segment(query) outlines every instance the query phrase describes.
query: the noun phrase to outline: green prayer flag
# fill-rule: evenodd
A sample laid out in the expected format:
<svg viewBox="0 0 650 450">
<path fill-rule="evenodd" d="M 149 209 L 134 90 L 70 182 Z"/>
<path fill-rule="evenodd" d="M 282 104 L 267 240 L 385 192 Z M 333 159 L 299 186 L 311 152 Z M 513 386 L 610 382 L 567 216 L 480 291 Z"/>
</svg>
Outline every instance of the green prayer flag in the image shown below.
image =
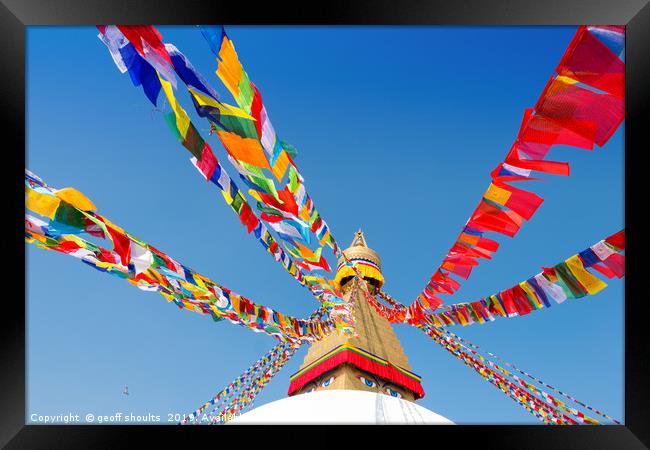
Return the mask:
<svg viewBox="0 0 650 450">
<path fill-rule="evenodd" d="M 81 211 L 76 208 L 65 201 L 61 201 L 55 213 L 54 220 L 56 222 L 77 228 L 81 229 L 85 228 L 84 215 Z"/>
<path fill-rule="evenodd" d="M 296 158 L 298 154 L 298 150 L 292 145 L 283 140 L 279 140 L 280 144 L 285 151 L 293 158 Z"/>
<path fill-rule="evenodd" d="M 164 115 L 164 118 L 168 126 L 178 141 L 182 141 L 183 139 L 177 127 L 176 122 L 176 116 L 174 112 L 171 112 Z"/>
<path fill-rule="evenodd" d="M 558 280 L 558 284 L 566 290 L 568 289 L 567 296 L 574 298 L 580 298 L 586 296 L 588 293 L 586 289 L 575 277 L 567 266 L 565 262 L 555 265 L 554 267 Z"/>
</svg>

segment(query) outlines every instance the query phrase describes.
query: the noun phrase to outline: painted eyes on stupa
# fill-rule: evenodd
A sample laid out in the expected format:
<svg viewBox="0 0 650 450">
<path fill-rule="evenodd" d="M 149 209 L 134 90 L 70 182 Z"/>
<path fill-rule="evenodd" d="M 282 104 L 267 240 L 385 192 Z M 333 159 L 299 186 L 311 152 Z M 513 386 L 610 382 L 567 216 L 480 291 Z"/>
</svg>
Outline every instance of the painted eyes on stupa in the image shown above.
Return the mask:
<svg viewBox="0 0 650 450">
<path fill-rule="evenodd" d="M 368 379 L 363 376 L 359 376 L 358 378 L 360 379 L 363 384 L 371 388 L 373 388 L 377 386 L 377 383 L 374 381 Z"/>
<path fill-rule="evenodd" d="M 334 381 L 335 377 L 333 376 L 331 377 L 330 377 L 326 380 L 321 383 L 321 387 L 326 387 L 328 386 Z"/>
<path fill-rule="evenodd" d="M 387 394 L 393 397 L 400 398 L 402 398 L 402 394 L 397 391 L 390 388 L 386 388 L 385 391 Z"/>
</svg>

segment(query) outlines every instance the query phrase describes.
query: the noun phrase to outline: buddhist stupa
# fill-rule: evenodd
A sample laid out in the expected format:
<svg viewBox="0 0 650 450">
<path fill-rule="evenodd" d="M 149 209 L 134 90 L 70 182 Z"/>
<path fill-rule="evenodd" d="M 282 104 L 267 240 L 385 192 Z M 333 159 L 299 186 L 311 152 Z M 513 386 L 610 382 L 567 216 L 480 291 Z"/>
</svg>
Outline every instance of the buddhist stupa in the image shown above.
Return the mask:
<svg viewBox="0 0 650 450">
<path fill-rule="evenodd" d="M 311 345 L 299 370 L 292 375 L 287 398 L 260 406 L 232 420 L 233 424 L 359 424 L 454 424 L 446 418 L 416 404 L 415 401 L 424 396 L 419 376 L 413 372 L 406 355 L 390 323 L 376 312 L 365 298 L 359 284 L 354 282 L 354 273 L 341 257 L 338 262 L 337 271 L 334 282 L 340 289 L 345 299 L 353 304 L 353 312 L 358 336 L 354 337 L 333 333 Z M 342 251 L 362 274 L 370 290 L 375 291 L 381 288 L 384 282 L 379 255 L 367 245 L 363 232 L 358 230 L 350 247 Z"/>
</svg>

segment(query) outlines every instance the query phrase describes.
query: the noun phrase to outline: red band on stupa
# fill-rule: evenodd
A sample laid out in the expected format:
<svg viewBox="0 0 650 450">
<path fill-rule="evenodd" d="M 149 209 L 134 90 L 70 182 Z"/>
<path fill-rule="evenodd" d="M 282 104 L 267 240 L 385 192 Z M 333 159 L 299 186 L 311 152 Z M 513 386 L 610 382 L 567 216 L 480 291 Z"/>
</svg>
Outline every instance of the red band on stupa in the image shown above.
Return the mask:
<svg viewBox="0 0 650 450">
<path fill-rule="evenodd" d="M 424 397 L 424 391 L 418 377 L 405 369 L 399 368 L 389 362 L 362 350 L 350 346 L 342 345 L 330 352 L 318 361 L 295 374 L 291 378 L 288 395 L 292 395 L 311 381 L 342 364 L 350 364 L 364 371 L 391 382 L 414 393 L 416 399 Z"/>
</svg>

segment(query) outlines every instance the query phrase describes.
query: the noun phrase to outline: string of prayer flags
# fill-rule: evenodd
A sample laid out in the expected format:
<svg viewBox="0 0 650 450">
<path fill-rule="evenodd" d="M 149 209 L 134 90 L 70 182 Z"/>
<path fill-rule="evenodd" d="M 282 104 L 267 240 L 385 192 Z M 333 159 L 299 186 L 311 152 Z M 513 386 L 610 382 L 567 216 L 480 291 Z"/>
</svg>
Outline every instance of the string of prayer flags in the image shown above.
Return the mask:
<svg viewBox="0 0 650 450">
<path fill-rule="evenodd" d="M 255 363 L 207 402 L 202 405 L 193 412 L 184 417 L 182 424 L 224 424 L 244 410 L 293 355 L 300 346 L 286 343 L 280 343 L 260 358 Z M 204 413 L 208 408 L 213 408 L 211 412 Z"/>
<path fill-rule="evenodd" d="M 586 269 L 592 269 L 609 278 L 624 277 L 624 244 L 625 235 L 623 230 L 602 240 L 577 254 L 510 288 L 473 302 L 456 304 L 445 306 L 442 311 L 424 316 L 424 323 L 438 327 L 453 325 L 468 325 L 476 323 L 482 324 L 493 321 L 498 317 L 512 317 L 526 315 L 534 311 L 550 307 L 554 303 L 561 304 L 567 299 L 579 298 L 597 294 L 608 285 Z"/>
<path fill-rule="evenodd" d="M 569 163 L 545 160 L 551 147 L 561 145 L 593 150 L 594 144 L 603 147 L 624 119 L 624 78 L 625 64 L 620 58 L 624 40 L 624 28 L 616 26 L 580 26 L 534 107 L 525 110 L 517 137 L 503 161 L 491 173 L 492 181 L 454 244 L 416 301 L 442 294 L 452 295 L 458 288 L 440 282 L 440 278 L 450 279 L 450 273 L 467 280 L 481 258 L 489 259 L 499 246 L 497 242 L 482 235 L 489 232 L 514 237 L 525 221 L 530 220 L 543 202 L 543 198 L 532 192 L 511 186 L 511 182 L 538 180 L 531 177 L 532 171 L 566 176 L 570 174 Z M 622 257 L 618 255 L 604 265 L 593 267 L 605 275 L 611 272 L 621 276 Z M 560 268 L 560 280 L 575 296 L 577 286 L 572 283 L 572 273 Z M 516 290 L 517 296 L 504 300 L 519 313 L 526 313 L 526 304 L 519 304 L 520 292 Z M 597 289 L 601 285 L 596 284 L 592 289 Z"/>
<path fill-rule="evenodd" d="M 616 424 L 621 424 L 618 420 L 582 402 L 569 394 L 558 389 L 540 379 L 521 369 L 515 365 L 504 360 L 498 356 L 486 350 L 488 356 L 539 384 L 551 390 L 582 407 Z M 458 341 L 469 351 L 480 359 L 485 360 L 492 366 L 497 368 L 501 373 L 507 373 L 507 371 L 490 361 L 484 356 L 479 354 L 480 347 L 455 334 L 448 329 L 440 329 L 442 333 Z M 530 385 L 513 374 L 513 376 L 519 384 L 527 386 L 534 391 L 540 393 L 546 401 L 551 403 L 555 406 L 565 407 L 564 403 L 555 397 L 542 390 L 537 391 L 534 385 Z M 571 410 L 568 411 L 573 414 Z"/>
<path fill-rule="evenodd" d="M 166 48 L 171 56 L 174 68 L 182 80 L 186 83 L 199 114 L 205 116 L 210 116 L 222 130 L 218 135 L 230 153 L 238 157 L 240 161 L 265 166 L 264 161 L 258 158 L 260 154 L 255 148 L 255 140 L 250 138 L 258 137 L 254 126 L 255 119 L 238 108 L 221 103 L 215 98 L 216 94 L 201 75 L 195 70 L 187 58 L 173 44 L 166 44 Z M 198 158 L 202 148 L 203 140 L 197 137 L 196 127 L 188 123 L 186 115 L 175 99 L 170 99 L 171 106 L 175 108 L 176 126 L 174 130 L 187 148 Z M 277 192 L 272 181 L 259 172 L 254 179 L 249 178 L 245 180 L 253 183 L 277 197 Z M 326 227 L 312 227 L 323 243 L 329 242 L 325 230 L 319 229 Z M 300 212 L 303 217 L 317 219 L 312 210 L 303 208 Z M 288 159 L 280 158 L 271 169 L 277 171 L 280 163 L 284 164 L 285 170 L 289 163 Z M 311 223 L 304 223 L 302 227 L 301 237 L 310 236 L 303 231 L 309 232 Z M 168 100 L 172 91 L 169 86 L 165 86 L 165 90 Z M 327 264 L 320 263 L 316 268 L 327 268 Z M 101 38 L 106 42 L 106 37 L 100 34 Z M 171 117 L 167 116 L 168 122 L 172 123 Z M 188 131 L 188 136 L 184 136 L 186 127 Z M 308 198 L 307 205 L 313 204 Z M 291 149 L 291 153 L 295 154 L 295 149 Z M 247 175 L 240 172 L 240 176 Z M 248 167 L 248 173 L 252 168 Z M 294 215 L 299 213 L 295 210 Z"/>
<path fill-rule="evenodd" d="M 226 319 L 259 332 L 264 332 L 280 340 L 299 342 L 319 339 L 341 326 L 326 318 L 305 320 L 292 317 L 251 301 L 199 274 L 153 246 L 135 237 L 108 219 L 87 208 L 93 203 L 79 192 L 69 188 L 58 190 L 49 187 L 39 178 L 30 173 L 25 173 L 26 209 L 49 219 L 49 222 L 27 214 L 25 220 L 25 241 L 41 248 L 57 251 L 74 257 L 96 269 L 124 279 L 143 290 L 157 292 L 180 308 L 211 316 L 216 320 Z M 77 236 L 85 233 L 111 241 L 113 246 L 112 250 L 100 247 Z M 57 206 L 53 209 L 52 202 L 45 202 L 45 198 L 51 198 Z M 65 234 L 58 230 L 65 226 Z M 62 198 L 56 197 L 62 191 Z"/>
<path fill-rule="evenodd" d="M 523 379 L 477 351 L 479 347 L 472 344 L 447 330 L 425 325 L 418 325 L 418 327 L 446 350 L 472 368 L 485 379 L 503 392 L 532 414 L 545 423 L 550 424 L 572 424 L 596 425 L 600 423 L 574 406 L 553 396 L 540 387 Z M 534 381 L 559 393 L 564 396 L 566 400 L 573 402 L 578 406 L 598 414 L 614 423 L 620 423 L 611 417 L 534 377 L 511 364 L 505 364 Z M 489 357 L 496 359 L 501 359 L 488 352 Z"/>
<path fill-rule="evenodd" d="M 127 267 L 122 264 L 117 253 L 95 245 L 74 235 L 58 234 L 45 224 L 38 223 L 38 219 L 26 216 L 26 242 L 34 244 L 40 248 L 53 250 L 73 256 L 100 271 L 125 279 L 142 290 L 160 293 L 169 302 L 173 302 L 181 309 L 187 309 L 203 315 L 210 315 L 216 322 L 226 318 L 233 322 L 247 327 L 257 332 L 264 332 L 278 339 L 296 341 L 320 339 L 334 329 L 333 324 L 321 321 L 305 321 L 286 316 L 267 307 L 256 305 L 245 298 L 194 273 L 182 280 L 181 274 L 167 268 L 156 266 L 158 258 L 165 256 L 155 252 L 151 246 L 145 247 L 141 253 L 136 253 Z M 44 228 L 43 234 L 33 231 L 34 227 Z M 201 288 L 200 282 L 206 286 Z"/>
<path fill-rule="evenodd" d="M 221 409 L 214 419 L 213 423 L 218 423 L 218 416 L 225 417 L 225 423 L 233 417 L 240 415 L 253 407 L 253 403 L 255 399 L 268 383 L 276 376 L 286 363 L 295 353 L 297 346 L 293 345 L 282 350 L 274 360 L 272 360 L 267 370 L 263 371 L 260 376 L 254 379 L 243 389 L 239 395 L 234 397 L 229 404 Z M 219 411 L 216 407 L 214 411 Z"/>
<path fill-rule="evenodd" d="M 255 175 L 257 180 L 264 179 L 264 184 L 254 183 L 261 188 L 254 196 L 258 200 L 258 208 L 266 213 L 261 216 L 290 247 L 295 247 L 294 243 L 299 241 L 304 245 L 318 245 L 311 252 L 315 252 L 326 245 L 330 246 L 338 258 L 338 247 L 326 223 L 315 208 L 314 202 L 304 188 L 304 180 L 293 160 L 297 155 L 296 148 L 278 138 L 272 124 L 258 88 L 251 82 L 238 57 L 232 41 L 223 29 L 219 33 L 211 27 L 201 27 L 201 31 L 212 51 L 217 57 L 218 64 L 216 74 L 235 99 L 237 105 L 254 119 L 255 131 L 254 136 L 249 127 L 244 135 L 225 125 L 213 114 L 203 113 L 216 127 L 218 137 L 236 162 L 234 164 L 242 177 L 246 177 L 253 182 L 250 173 L 241 170 L 243 163 L 250 164 L 261 170 Z M 323 258 L 318 264 L 301 258 L 297 258 L 301 267 L 308 271 L 319 270 L 332 271 Z M 281 184 L 286 175 L 287 179 L 281 189 L 275 187 L 274 181 Z M 264 175 L 261 169 L 271 172 L 272 177 Z M 274 188 L 265 192 L 264 185 Z M 199 99 L 195 99 L 195 103 L 202 107 Z M 282 198 L 282 191 L 287 194 Z"/>
<path fill-rule="evenodd" d="M 245 196 L 220 164 L 210 146 L 202 137 L 186 112 L 175 97 L 172 84 L 156 70 L 152 69 L 158 81 L 158 85 L 163 91 L 172 110 L 165 118 L 174 135 L 192 155 L 191 161 L 204 178 L 219 187 L 226 202 L 238 216 L 241 222 L 266 250 L 301 284 L 306 285 L 320 302 L 326 296 L 329 303 L 345 304 L 335 289 L 330 287 L 324 291 L 314 290 L 313 286 L 304 282 L 305 275 L 302 270 L 326 269 L 330 268 L 324 258 L 312 261 L 301 258 L 295 261 L 275 239 L 253 211 Z M 286 190 L 278 193 L 272 182 L 260 172 L 254 172 L 257 165 L 267 160 L 255 159 L 263 153 L 258 140 L 237 134 L 243 132 L 256 133 L 253 123 L 255 119 L 241 109 L 218 102 L 216 93 L 182 53 L 173 45 L 167 44 L 163 47 L 168 55 L 171 66 L 187 86 L 199 114 L 212 118 L 224 131 L 216 133 L 233 158 L 237 159 L 240 164 L 236 165 L 241 177 L 258 188 L 271 194 L 268 198 L 278 197 L 281 203 L 267 201 L 278 209 L 286 210 L 287 199 L 293 200 L 292 194 Z M 124 48 L 132 44 L 120 34 L 121 27 L 100 27 L 100 39 L 106 43 L 112 55 L 114 48 Z M 288 235 L 294 228 L 266 221 L 274 231 L 284 233 L 278 235 L 293 243 L 293 238 L 305 235 L 300 233 Z M 351 333 L 354 323 L 351 312 L 336 316 L 340 322 L 337 327 L 341 332 Z M 297 206 L 292 211 L 296 217 L 299 213 Z M 309 223 L 302 228 L 310 232 Z M 153 35 L 161 36 L 154 27 Z M 229 127 L 237 132 L 226 131 Z M 339 306 L 340 313 L 345 306 Z M 245 169 L 241 169 L 246 164 L 250 165 Z M 242 170 L 250 176 L 244 176 Z M 156 103 L 155 97 L 151 102 Z"/>
<path fill-rule="evenodd" d="M 417 326 L 438 344 L 469 367 L 473 369 L 483 378 L 492 384 L 508 396 L 527 411 L 546 424 L 577 424 L 574 420 L 555 410 L 553 406 L 547 404 L 521 387 L 512 382 L 501 374 L 494 370 L 483 362 L 464 351 L 460 345 L 450 339 L 445 339 L 440 330 L 433 327 L 427 327 L 423 325 Z"/>
</svg>

